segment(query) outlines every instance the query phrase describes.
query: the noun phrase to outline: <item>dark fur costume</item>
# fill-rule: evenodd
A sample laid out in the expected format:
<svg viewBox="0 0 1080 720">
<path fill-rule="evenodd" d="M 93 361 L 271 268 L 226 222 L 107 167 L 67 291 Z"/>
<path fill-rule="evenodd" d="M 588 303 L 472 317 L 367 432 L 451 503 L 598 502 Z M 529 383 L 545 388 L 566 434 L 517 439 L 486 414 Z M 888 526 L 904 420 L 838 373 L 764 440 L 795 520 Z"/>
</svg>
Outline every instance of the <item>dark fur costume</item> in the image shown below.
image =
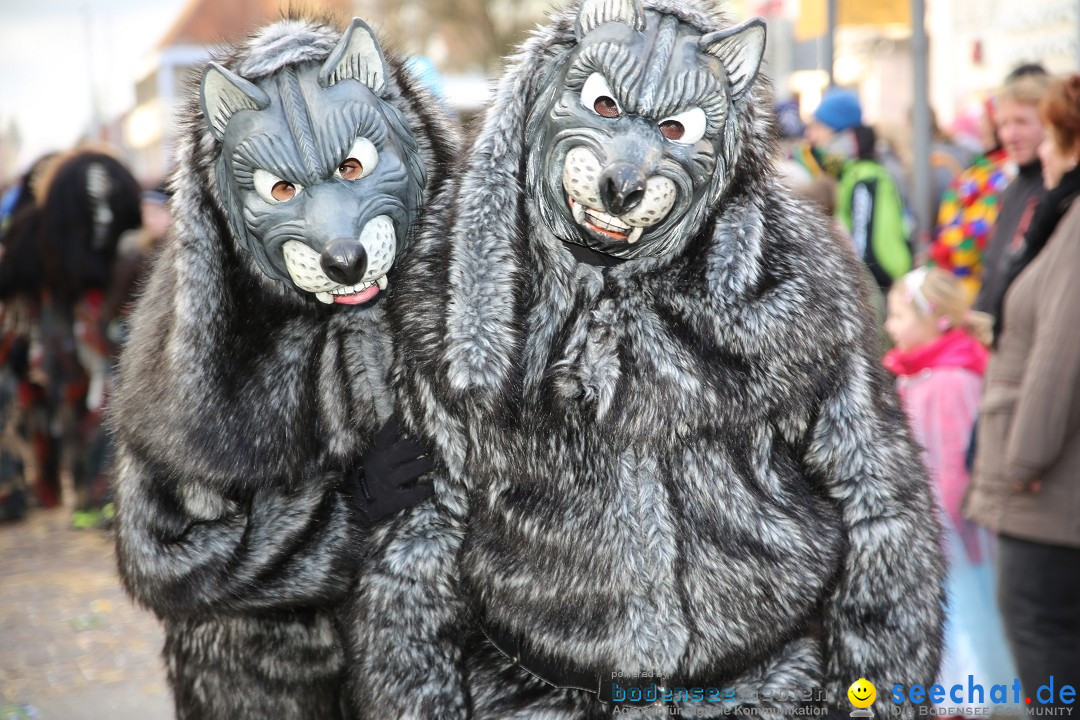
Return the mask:
<svg viewBox="0 0 1080 720">
<path fill-rule="evenodd" d="M 106 153 L 90 150 L 77 150 L 61 157 L 39 161 L 22 191 L 42 194 L 17 212 L 5 238 L 3 256 L 0 260 L 0 297 L 8 302 L 9 316 L 21 316 L 15 350 L 16 365 L 33 408 L 29 416 L 38 453 L 39 493 L 43 505 L 50 506 L 59 502 L 61 460 L 72 475 L 78 509 L 86 508 L 99 486 L 97 444 L 103 436 L 99 415 L 88 408 L 88 397 L 101 373 L 95 373 L 97 312 L 102 291 L 106 288 L 120 235 L 140 225 L 139 184 L 123 164 Z M 30 356 L 38 357 L 38 371 L 47 381 L 40 386 L 28 375 Z"/>
<path fill-rule="evenodd" d="M 140 189 L 137 182 L 124 165 L 110 155 L 98 151 L 80 150 L 64 156 L 42 158 L 27 176 L 18 206 L 10 228 L 4 237 L 4 255 L 0 267 L 0 297 L 7 298 L 16 294 L 37 295 L 45 288 L 59 301 L 72 303 L 88 289 L 102 289 L 106 285 L 119 238 L 123 233 L 140 225 Z M 29 178 L 35 174 L 43 197 L 34 199 Z"/>
<path fill-rule="evenodd" d="M 58 299 L 73 301 L 90 288 L 103 289 L 109 280 L 119 238 L 124 232 L 141 226 L 140 187 L 130 172 L 115 158 L 99 152 L 80 152 L 60 161 L 49 182 L 43 206 L 41 232 L 46 284 Z"/>
<path fill-rule="evenodd" d="M 382 303 L 356 309 L 324 304 L 266 273 L 233 232 L 217 175 L 219 148 L 193 92 L 172 185 L 174 225 L 133 318 L 112 417 L 118 441 L 117 483 L 119 565 L 127 591 L 162 618 L 166 633 L 165 660 L 180 719 L 330 719 L 348 716 L 341 696 L 343 651 L 333 614 L 354 581 L 359 536 L 342 471 L 355 467 L 393 407 L 384 382 L 390 351 Z M 252 82 L 275 75 L 290 83 L 292 69 L 324 62 L 342 37 L 339 29 L 324 21 L 288 19 L 267 27 L 218 63 Z M 432 99 L 394 58 L 388 58 L 389 72 L 380 96 L 405 117 L 427 177 L 426 193 L 437 192 L 452 154 L 453 136 Z M 293 128 L 305 133 L 302 104 L 288 108 Z"/>
<path fill-rule="evenodd" d="M 612 673 L 657 672 L 669 686 L 734 688 L 732 705 L 798 706 L 800 701 L 759 699 L 824 689 L 830 706 L 847 713 L 846 689 L 861 676 L 877 684 L 881 713 L 891 684 L 932 683 L 940 657 L 944 572 L 937 517 L 927 477 L 876 349 L 877 337 L 855 256 L 827 237 L 828 222 L 777 183 L 769 90 L 760 78 L 741 95 L 732 93 L 702 218 L 662 251 L 603 268 L 579 262 L 549 221 L 557 213 L 537 187 L 536 142 L 527 125 L 534 109 L 562 91 L 553 71 L 575 47 L 577 12 L 568 12 L 529 39 L 503 79 L 452 198 L 433 211 L 407 262 L 391 311 L 399 341 L 394 375 L 409 421 L 438 443 L 444 465 L 436 497 L 375 534 L 378 551 L 362 575 L 352 623 L 356 703 L 377 718 L 572 718 L 612 716 L 613 708 L 586 690 L 553 688 L 527 672 L 611 681 Z M 670 1 L 646 6 L 708 34 L 727 26 L 722 17 Z M 717 703 L 677 701 L 683 712 L 723 713 Z M 497 636 L 506 655 L 486 640 Z"/>
</svg>

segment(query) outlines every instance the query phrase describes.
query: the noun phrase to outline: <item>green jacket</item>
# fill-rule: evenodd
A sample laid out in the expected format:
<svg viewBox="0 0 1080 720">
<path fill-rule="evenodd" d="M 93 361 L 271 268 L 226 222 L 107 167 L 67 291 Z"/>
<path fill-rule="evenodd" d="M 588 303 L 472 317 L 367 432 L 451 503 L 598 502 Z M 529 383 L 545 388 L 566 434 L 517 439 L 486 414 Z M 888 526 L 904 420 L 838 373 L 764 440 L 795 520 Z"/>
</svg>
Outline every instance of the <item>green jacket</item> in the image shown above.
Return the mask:
<svg viewBox="0 0 1080 720">
<path fill-rule="evenodd" d="M 836 216 L 850 232 L 853 244 L 884 291 L 894 282 L 912 269 L 912 255 L 901 196 L 888 170 L 881 164 L 872 160 L 854 160 L 847 163 L 841 173 L 837 189 Z"/>
</svg>

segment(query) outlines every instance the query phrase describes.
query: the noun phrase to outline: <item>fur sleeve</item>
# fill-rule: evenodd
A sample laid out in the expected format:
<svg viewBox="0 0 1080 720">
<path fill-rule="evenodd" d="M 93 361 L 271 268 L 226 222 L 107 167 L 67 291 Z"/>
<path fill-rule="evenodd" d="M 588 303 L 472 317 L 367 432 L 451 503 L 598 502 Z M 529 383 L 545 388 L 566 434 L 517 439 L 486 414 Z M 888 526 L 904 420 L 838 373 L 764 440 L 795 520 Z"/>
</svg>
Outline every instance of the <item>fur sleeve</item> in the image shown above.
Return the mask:
<svg viewBox="0 0 1080 720">
<path fill-rule="evenodd" d="M 810 475 L 820 478 L 828 495 L 837 503 L 849 546 L 834 589 L 825 604 L 826 689 L 831 706 L 845 705 L 846 690 L 853 681 L 863 676 L 882 689 L 896 683 L 930 685 L 935 679 L 940 659 L 944 598 L 943 582 L 944 570 L 938 518 L 927 477 L 888 379 L 870 351 L 852 350 L 843 355 L 835 372 L 837 381 L 820 406 L 810 435 L 805 462 Z M 887 694 L 879 689 L 878 712 L 887 713 Z M 867 320 L 865 347 L 874 341 Z"/>
<path fill-rule="evenodd" d="M 117 466 L 116 487 L 118 508 L 117 551 L 121 575 L 130 594 L 162 617 L 186 616 L 209 610 L 235 612 L 327 604 L 339 601 L 351 584 L 355 551 L 348 504 L 335 488 L 336 478 L 326 477 L 289 488 L 270 486 L 249 491 L 228 492 L 190 477 L 179 478 L 165 471 L 156 472 L 122 448 Z"/>
</svg>

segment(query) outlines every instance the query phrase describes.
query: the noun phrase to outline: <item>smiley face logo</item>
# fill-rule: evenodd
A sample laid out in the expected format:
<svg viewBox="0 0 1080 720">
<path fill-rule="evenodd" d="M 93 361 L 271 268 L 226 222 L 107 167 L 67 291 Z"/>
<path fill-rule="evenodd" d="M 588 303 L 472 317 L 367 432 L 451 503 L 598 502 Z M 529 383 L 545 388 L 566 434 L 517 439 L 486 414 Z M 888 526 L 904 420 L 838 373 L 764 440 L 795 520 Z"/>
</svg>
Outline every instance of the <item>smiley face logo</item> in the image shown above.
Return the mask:
<svg viewBox="0 0 1080 720">
<path fill-rule="evenodd" d="M 851 685 L 848 690 L 848 697 L 853 706 L 860 708 L 866 708 L 873 704 L 876 698 L 876 689 L 873 684 L 864 678 L 860 678 Z"/>
</svg>

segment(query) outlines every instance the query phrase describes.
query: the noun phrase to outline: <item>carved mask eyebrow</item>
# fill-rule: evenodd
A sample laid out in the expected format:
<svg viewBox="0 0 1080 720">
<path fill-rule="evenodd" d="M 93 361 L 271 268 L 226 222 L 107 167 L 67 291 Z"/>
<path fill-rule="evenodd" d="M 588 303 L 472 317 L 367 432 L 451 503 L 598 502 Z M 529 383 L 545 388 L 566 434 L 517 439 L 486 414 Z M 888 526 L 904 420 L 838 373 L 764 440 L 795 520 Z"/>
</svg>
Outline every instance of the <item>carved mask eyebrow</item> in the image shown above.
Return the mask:
<svg viewBox="0 0 1080 720">
<path fill-rule="evenodd" d="M 588 77 L 594 72 L 600 73 L 607 81 L 621 107 L 632 109 L 631 90 L 640 77 L 640 68 L 636 58 L 623 44 L 606 41 L 587 46 L 577 57 L 566 73 L 566 83 L 568 87 L 580 89 Z"/>
<path fill-rule="evenodd" d="M 655 119 L 672 116 L 694 107 L 700 107 L 705 113 L 707 121 L 706 133 L 715 134 L 725 123 L 728 105 L 727 80 L 718 78 L 713 72 L 703 68 L 668 77 L 655 95 L 653 106 L 645 110 Z"/>
<path fill-rule="evenodd" d="M 250 189 L 254 188 L 253 174 L 256 169 L 263 169 L 282 179 L 304 185 L 311 184 L 307 179 L 308 173 L 291 146 L 283 144 L 279 135 L 267 133 L 260 133 L 248 137 L 236 146 L 232 158 L 234 175 L 238 184 Z"/>
<path fill-rule="evenodd" d="M 319 164 L 322 177 L 312 177 L 289 146 L 283 146 L 280 136 L 261 134 L 248 137 L 236 147 L 233 157 L 234 174 L 238 183 L 246 187 L 253 187 L 253 174 L 255 169 L 263 169 L 283 179 L 304 185 L 309 186 L 333 174 L 358 136 L 367 137 L 378 149 L 384 145 L 388 136 L 382 117 L 376 109 L 366 103 L 355 101 L 336 107 L 328 117 L 318 133 Z"/>
<path fill-rule="evenodd" d="M 384 120 L 378 111 L 369 104 L 357 101 L 352 101 L 336 107 L 327 118 L 321 129 L 319 141 L 319 148 L 325 176 L 331 175 L 341 162 L 346 158 L 346 154 L 357 137 L 364 137 L 371 141 L 377 149 L 381 149 L 387 140 L 388 134 Z"/>
</svg>

